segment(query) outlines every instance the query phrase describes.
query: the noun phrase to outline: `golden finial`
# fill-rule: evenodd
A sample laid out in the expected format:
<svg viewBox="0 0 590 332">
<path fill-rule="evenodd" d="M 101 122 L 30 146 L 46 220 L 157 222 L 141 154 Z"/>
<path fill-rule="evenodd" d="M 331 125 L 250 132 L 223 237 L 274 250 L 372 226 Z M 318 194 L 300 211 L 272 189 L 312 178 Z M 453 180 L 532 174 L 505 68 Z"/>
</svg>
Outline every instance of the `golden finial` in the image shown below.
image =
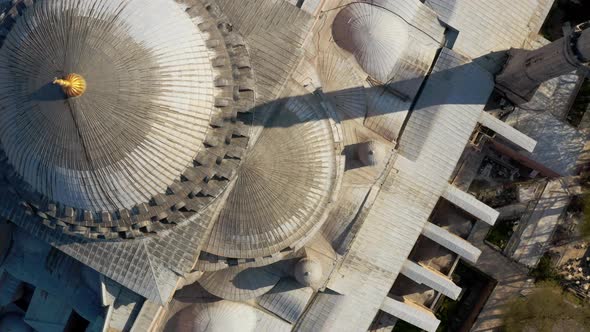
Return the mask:
<svg viewBox="0 0 590 332">
<path fill-rule="evenodd" d="M 86 90 L 86 82 L 84 78 L 78 74 L 73 73 L 67 75 L 62 79 L 54 79 L 53 83 L 61 86 L 65 94 L 69 97 L 77 97 L 82 95 Z"/>
</svg>

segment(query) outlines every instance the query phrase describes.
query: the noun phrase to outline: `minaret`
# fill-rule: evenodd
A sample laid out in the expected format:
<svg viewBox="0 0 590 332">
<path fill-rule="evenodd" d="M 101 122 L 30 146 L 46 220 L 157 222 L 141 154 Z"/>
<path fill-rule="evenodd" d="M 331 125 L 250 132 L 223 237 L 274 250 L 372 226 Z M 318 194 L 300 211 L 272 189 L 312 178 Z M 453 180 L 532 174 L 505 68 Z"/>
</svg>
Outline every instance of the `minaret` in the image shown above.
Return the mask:
<svg viewBox="0 0 590 332">
<path fill-rule="evenodd" d="M 564 37 L 536 50 L 510 49 L 508 60 L 503 70 L 496 78 L 496 88 L 504 93 L 508 99 L 517 104 L 523 104 L 530 100 L 541 83 L 558 76 L 569 73 L 580 68 L 588 67 L 590 60 L 590 28 L 583 29 L 577 28 L 570 32 L 566 32 Z"/>
</svg>

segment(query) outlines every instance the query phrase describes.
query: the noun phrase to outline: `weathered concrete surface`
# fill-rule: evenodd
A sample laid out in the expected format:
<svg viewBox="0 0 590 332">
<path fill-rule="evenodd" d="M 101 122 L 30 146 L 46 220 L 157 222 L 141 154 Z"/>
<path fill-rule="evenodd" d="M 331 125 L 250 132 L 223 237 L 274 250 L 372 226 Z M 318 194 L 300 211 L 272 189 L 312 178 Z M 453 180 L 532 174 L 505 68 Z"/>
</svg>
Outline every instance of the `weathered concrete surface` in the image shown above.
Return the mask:
<svg viewBox="0 0 590 332">
<path fill-rule="evenodd" d="M 549 182 L 531 214 L 529 220 L 521 220 L 521 226 L 520 231 L 515 234 L 518 238 L 518 244 L 511 253 L 511 257 L 525 266 L 534 267 L 543 255 L 558 223 L 562 214 L 569 204 L 571 197 L 572 183 L 566 179 L 560 178 Z"/>
<path fill-rule="evenodd" d="M 478 317 L 471 331 L 477 332 L 488 331 L 498 331 L 502 324 L 503 309 L 505 305 L 527 287 L 528 269 L 525 267 L 512 261 L 487 245 L 483 241 L 489 230 L 489 226 L 479 220 L 469 238 L 472 243 L 482 251 L 480 258 L 475 266 L 484 273 L 495 279 L 498 283 Z"/>
</svg>

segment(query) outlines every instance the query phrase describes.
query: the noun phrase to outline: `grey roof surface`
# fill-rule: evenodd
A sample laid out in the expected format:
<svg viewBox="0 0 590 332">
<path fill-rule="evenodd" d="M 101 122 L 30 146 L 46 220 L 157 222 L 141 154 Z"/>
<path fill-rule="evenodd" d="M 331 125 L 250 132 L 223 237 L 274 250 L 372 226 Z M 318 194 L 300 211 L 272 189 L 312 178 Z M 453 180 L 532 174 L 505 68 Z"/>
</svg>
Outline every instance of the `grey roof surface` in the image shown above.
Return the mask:
<svg viewBox="0 0 590 332">
<path fill-rule="evenodd" d="M 380 1 L 370 1 L 374 6 L 378 6 L 384 11 L 400 20 L 407 22 L 407 37 L 408 41 L 404 49 L 399 51 L 399 57 L 392 66 L 391 70 L 382 81 L 385 87 L 376 87 L 369 91 L 369 102 L 364 125 L 389 140 L 397 141 L 404 121 L 423 81 L 435 58 L 437 52 L 444 39 L 444 28 L 437 23 L 436 14 L 429 8 L 420 2 L 408 0 L 398 1 Z M 393 63 L 393 58 L 383 57 L 389 61 Z M 389 26 L 380 28 L 388 31 Z M 402 46 L 395 42 L 396 47 Z M 395 39 L 402 38 L 396 36 Z"/>
<path fill-rule="evenodd" d="M 136 207 L 135 192 L 114 191 L 114 203 L 103 197 L 114 189 L 89 182 L 89 202 L 102 205 L 71 211 L 45 193 L 39 195 L 19 177 L 21 164 L 8 168 L 11 151 L 0 152 L 0 216 L 8 218 L 18 226 L 149 300 L 135 331 L 148 329 L 159 305 L 168 303 L 187 272 L 197 270 L 185 279 L 197 282 L 180 291 L 163 319 L 172 318 L 166 330 L 200 330 L 213 329 L 257 331 L 367 330 L 379 309 L 432 332 L 440 323 L 431 312 L 407 299 L 403 303 L 387 296 L 399 273 L 456 299 L 461 290 L 447 277 L 407 260 L 419 236 L 425 236 L 474 262 L 481 252 L 465 240 L 427 221 L 438 201 L 444 198 L 492 225 L 498 213 L 447 183 L 477 123 L 485 125 L 525 149 L 532 150 L 533 140 L 482 111 L 493 88 L 493 77 L 476 61 L 469 59 L 506 46 L 521 45 L 546 14 L 551 0 L 532 0 L 514 6 L 526 17 L 512 21 L 497 12 L 482 16 L 481 12 L 509 5 L 506 0 L 493 4 L 479 0 L 428 0 L 424 2 L 412 0 L 321 1 L 263 0 L 148 0 L 148 19 L 132 15 L 127 21 L 132 26 L 118 35 L 140 37 L 168 21 L 160 33 L 173 33 L 177 22 L 203 39 L 198 56 L 186 51 L 163 59 L 181 67 L 156 84 L 175 81 L 176 72 L 195 72 L 196 84 L 208 84 L 209 89 L 185 86 L 147 95 L 160 97 L 156 102 L 181 111 L 180 117 L 162 116 L 166 121 L 156 122 L 154 132 L 138 125 L 138 140 L 148 137 L 156 151 L 174 151 L 150 166 L 150 153 L 135 155 L 116 146 L 117 153 L 148 160 L 147 173 L 153 168 L 174 179 L 159 195 L 148 192 Z M 318 253 L 323 271 L 319 293 L 292 280 L 292 258 Z M 384 152 L 371 163 L 351 151 L 341 152 L 342 146 L 370 141 L 378 145 Z M 120 329 L 142 312 L 134 302 L 119 305 L 113 323 Z M 106 0 L 97 5 L 102 11 L 144 9 L 140 0 Z M 436 19 L 439 12 L 443 21 L 462 30 L 454 50 L 440 49 L 446 27 Z M 192 105 L 209 110 L 197 117 L 202 131 L 176 132 L 170 128 L 190 126 Z M 177 50 L 191 37 L 177 34 L 161 45 Z M 152 27 L 158 9 L 170 7 L 179 20 L 165 18 Z M 107 184 L 133 186 L 113 171 L 105 176 Z M 168 180 L 157 174 L 146 174 L 136 185 Z M 121 129 L 114 125 L 88 134 L 98 146 L 100 133 Z M 120 216 L 118 201 L 128 201 L 129 220 Z M 309 241 L 323 225 L 320 244 Z M 326 44 L 320 32 L 328 30 L 327 38 L 338 37 Z M 485 30 L 495 31 L 499 36 L 478 36 Z M 159 137 L 169 139 L 174 149 L 160 143 Z M 365 165 L 350 163 L 351 156 L 365 161 Z M 43 0 L 27 0 L 27 6 L 43 4 Z M 436 62 L 423 87 L 422 83 L 436 57 Z M 248 303 L 217 301 L 216 297 Z M 282 260 L 276 270 L 268 264 Z M 365 39 L 366 30 L 377 39 Z M 314 17 L 322 3 L 325 11 Z M 322 91 L 302 96 L 321 87 Z M 75 0 L 54 0 L 70 4 Z M 391 153 L 396 142 L 400 150 Z M 331 5 L 346 5 L 329 10 Z M 336 18 L 333 35 L 331 22 Z"/>
<path fill-rule="evenodd" d="M 197 257 L 215 206 L 211 206 L 200 214 L 170 213 L 166 219 L 180 225 L 168 230 L 172 223 L 159 232 L 158 237 L 123 242 L 86 240 L 68 235 L 84 230 L 84 226 L 68 226 L 51 220 L 51 210 L 32 216 L 26 213 L 36 213 L 35 206 L 27 205 L 28 212 L 19 205 L 21 200 L 11 192 L 3 191 L 2 214 L 20 226 L 112 279 L 157 303 L 166 303 L 174 290 L 179 276 L 191 269 Z M 262 101 L 275 100 L 283 84 L 302 53 L 298 51 L 313 18 L 295 8 L 279 9 L 259 0 L 258 9 L 269 11 L 278 17 L 287 13 L 287 17 L 293 17 L 301 23 L 292 29 L 269 20 L 263 22 L 272 25 L 261 31 L 259 25 L 239 19 L 245 12 L 239 8 L 232 7 L 232 3 L 225 4 L 225 9 L 239 27 L 241 22 L 247 22 L 241 27 L 250 40 L 250 50 L 254 53 L 252 66 L 259 68 L 256 84 Z M 222 76 L 228 73 L 221 64 L 239 63 L 241 74 L 249 75 L 250 62 L 242 40 L 234 33 L 221 33 L 209 28 L 224 20 L 224 14 L 213 6 L 209 16 L 204 14 L 204 2 L 188 0 L 180 4 L 193 19 L 194 24 L 199 24 L 199 29 L 208 29 L 210 39 L 207 45 L 215 47 L 215 53 L 222 53 L 217 59 L 222 60 L 224 48 L 232 48 L 228 61 L 215 63 L 216 69 Z M 240 96 L 244 96 L 232 109 L 222 100 L 215 100 L 221 111 L 220 118 L 212 117 L 212 123 L 226 134 L 229 128 L 224 128 L 233 111 L 250 111 L 254 96 L 248 85 L 247 76 L 235 76 L 240 85 Z M 205 172 L 209 176 L 219 174 L 221 178 L 214 178 L 200 189 L 203 195 L 194 196 L 193 201 L 186 201 L 186 209 L 199 210 L 221 191 L 222 187 L 211 185 L 232 175 L 223 164 L 219 166 L 213 163 L 214 172 Z M 102 224 L 97 230 L 111 232 L 117 235 L 124 231 L 137 235 L 138 229 L 108 228 L 109 224 Z M 241 151 L 231 148 L 228 153 L 231 158 L 241 157 Z M 285 42 L 285 49 L 292 49 L 293 53 L 285 53 L 275 46 Z M 206 142 L 214 147 L 216 153 L 223 153 L 216 145 L 215 140 L 211 139 Z M 201 165 L 207 165 L 216 160 L 200 159 L 196 156 Z M 245 148 L 244 140 L 239 137 L 232 140 L 239 143 L 238 147 Z M 4 188 L 13 186 L 7 181 L 3 182 Z M 5 179 L 12 179 L 12 174 L 5 174 Z M 224 161 L 236 163 L 232 158 Z M 269 40 L 268 31 L 274 36 Z M 42 223 L 52 227 L 47 229 Z M 233 134 L 245 134 L 241 131 Z M 222 41 L 227 38 L 227 45 Z M 274 59 L 275 64 L 267 59 Z"/>
<path fill-rule="evenodd" d="M 102 241 L 86 239 L 70 236 L 58 230 L 51 229 L 41 224 L 40 217 L 27 215 L 16 199 L 5 194 L 0 200 L 3 216 L 15 222 L 18 226 L 44 241 L 50 244 L 115 281 L 157 303 L 164 303 L 171 297 L 180 274 L 189 271 L 198 257 L 199 246 L 205 234 L 211 216 L 205 213 L 194 217 L 189 221 L 176 227 L 160 237 L 155 237 L 137 240 L 123 241 Z"/>
<path fill-rule="evenodd" d="M 328 292 L 322 293 L 315 298 L 305 316 L 298 326 L 300 331 L 325 329 L 344 330 L 363 330 L 367 329 L 397 276 L 429 217 L 432 210 L 448 185 L 448 181 L 476 125 L 485 104 L 493 88 L 493 80 L 490 74 L 467 59 L 448 49 L 443 49 L 439 58 L 402 136 L 399 152 L 408 159 L 404 164 L 412 166 L 399 169 L 397 174 L 391 173 L 386 180 L 342 264 L 329 281 L 328 288 L 343 295 L 334 295 Z"/>
<path fill-rule="evenodd" d="M 538 146 L 532 153 L 522 152 L 527 156 L 547 167 L 559 174 L 563 176 L 573 175 L 576 166 L 576 162 L 581 154 L 588 135 L 578 130 L 558 119 L 548 111 L 543 111 L 544 106 L 539 105 L 540 111 L 518 109 L 508 117 L 507 122 L 518 130 L 538 141 Z"/>
<path fill-rule="evenodd" d="M 304 287 L 291 278 L 283 278 L 272 290 L 256 299 L 257 303 L 261 306 L 279 316 L 283 319 L 293 324 L 300 318 L 313 294 L 313 289 L 309 287 Z"/>
<path fill-rule="evenodd" d="M 495 51 L 503 51 L 513 47 L 524 47 L 527 39 L 538 32 L 555 0 L 531 0 L 527 1 L 497 0 L 492 1 L 484 0 L 426 0 L 425 3 L 437 13 L 442 21 L 460 32 L 454 45 L 453 49 L 472 58 L 476 58 Z"/>
<path fill-rule="evenodd" d="M 215 221 L 205 249 L 207 252 L 226 257 L 251 258 L 268 256 L 282 251 L 308 235 L 320 220 L 329 203 L 336 184 L 336 163 L 332 130 L 325 114 L 313 104 L 315 100 L 306 100 L 302 98 L 292 98 L 285 102 L 267 122 L 256 143 L 251 149 L 238 172 L 238 177 L 218 217 Z"/>
<path fill-rule="evenodd" d="M 532 211 L 530 213 L 527 218 L 523 218 L 518 222 L 521 224 L 513 239 L 508 244 L 506 252 L 511 258 L 520 263 L 531 268 L 536 267 L 542 257 L 545 253 L 552 237 L 558 225 L 562 220 L 563 214 L 566 212 L 572 196 L 570 192 L 573 188 L 577 184 L 567 178 L 558 178 L 548 182 Z"/>
</svg>

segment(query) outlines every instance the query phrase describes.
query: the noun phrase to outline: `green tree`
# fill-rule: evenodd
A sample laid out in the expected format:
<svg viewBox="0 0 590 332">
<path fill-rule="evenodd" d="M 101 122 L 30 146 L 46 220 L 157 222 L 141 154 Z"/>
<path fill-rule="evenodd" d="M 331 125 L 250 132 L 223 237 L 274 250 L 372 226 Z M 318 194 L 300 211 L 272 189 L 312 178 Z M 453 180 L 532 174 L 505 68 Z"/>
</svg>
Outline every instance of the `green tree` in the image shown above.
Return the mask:
<svg viewBox="0 0 590 332">
<path fill-rule="evenodd" d="M 531 294 L 526 297 L 517 298 L 510 302 L 505 309 L 504 322 L 504 330 L 509 332 L 532 331 L 544 332 L 561 331 L 589 331 L 590 323 L 590 310 L 588 306 L 584 306 L 581 301 L 562 290 L 559 286 L 553 283 L 541 283 Z"/>
</svg>

